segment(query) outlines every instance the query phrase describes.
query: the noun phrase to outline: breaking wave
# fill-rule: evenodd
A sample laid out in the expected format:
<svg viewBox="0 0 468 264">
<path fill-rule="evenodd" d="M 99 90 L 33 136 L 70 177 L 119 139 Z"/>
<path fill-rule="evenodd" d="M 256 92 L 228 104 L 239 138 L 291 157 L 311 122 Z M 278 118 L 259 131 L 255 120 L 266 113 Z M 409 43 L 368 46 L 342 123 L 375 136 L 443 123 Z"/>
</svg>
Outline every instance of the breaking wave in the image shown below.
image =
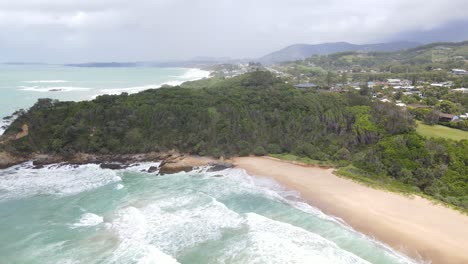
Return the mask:
<svg viewBox="0 0 468 264">
<path fill-rule="evenodd" d="M 187 81 L 193 81 L 209 77 L 211 72 L 198 69 L 188 69 L 184 74 L 176 76 L 171 76 L 177 80 L 175 80 L 152 84 L 130 87 L 122 88 L 118 88 L 100 89 L 99 95 L 109 94 L 116 95 L 120 94 L 125 92 L 130 94 L 139 92 L 150 89 L 156 89 L 160 88 L 165 85 L 173 86 L 177 86 Z"/>
<path fill-rule="evenodd" d="M 32 86 L 21 86 L 20 85 L 19 90 L 27 91 L 40 92 L 63 92 L 82 91 L 87 91 L 92 89 L 93 88 L 81 87 L 64 86 L 56 87 L 50 87 Z"/>
</svg>

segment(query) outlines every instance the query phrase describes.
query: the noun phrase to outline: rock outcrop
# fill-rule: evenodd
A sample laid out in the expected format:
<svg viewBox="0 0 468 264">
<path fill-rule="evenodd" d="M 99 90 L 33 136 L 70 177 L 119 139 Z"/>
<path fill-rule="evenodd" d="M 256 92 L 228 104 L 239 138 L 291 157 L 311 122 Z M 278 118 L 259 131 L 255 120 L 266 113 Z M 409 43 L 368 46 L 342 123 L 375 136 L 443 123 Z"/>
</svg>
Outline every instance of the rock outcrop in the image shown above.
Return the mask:
<svg viewBox="0 0 468 264">
<path fill-rule="evenodd" d="M 28 159 L 27 157 L 23 157 L 15 156 L 7 152 L 0 152 L 0 169 L 2 169 L 10 167 L 23 162 L 27 161 Z"/>
</svg>

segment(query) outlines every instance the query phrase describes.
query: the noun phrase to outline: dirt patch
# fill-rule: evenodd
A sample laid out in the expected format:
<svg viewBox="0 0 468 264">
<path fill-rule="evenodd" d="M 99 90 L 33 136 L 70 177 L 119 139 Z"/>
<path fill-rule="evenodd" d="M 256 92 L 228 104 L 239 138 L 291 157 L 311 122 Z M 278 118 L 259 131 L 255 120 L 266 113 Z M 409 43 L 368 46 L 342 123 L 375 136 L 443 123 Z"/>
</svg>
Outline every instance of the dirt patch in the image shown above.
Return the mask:
<svg viewBox="0 0 468 264">
<path fill-rule="evenodd" d="M 27 124 L 24 124 L 22 127 L 22 131 L 16 134 L 15 139 L 17 140 L 24 137 L 28 135 L 29 131 L 29 128 Z"/>
</svg>

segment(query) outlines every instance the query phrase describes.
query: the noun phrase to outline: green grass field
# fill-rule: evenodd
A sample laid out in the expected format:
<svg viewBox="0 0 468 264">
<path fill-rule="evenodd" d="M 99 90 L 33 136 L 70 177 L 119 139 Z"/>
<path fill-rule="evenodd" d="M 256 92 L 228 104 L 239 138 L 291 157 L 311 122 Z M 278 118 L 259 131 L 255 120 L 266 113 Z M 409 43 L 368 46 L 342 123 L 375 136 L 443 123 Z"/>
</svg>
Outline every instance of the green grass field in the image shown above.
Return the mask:
<svg viewBox="0 0 468 264">
<path fill-rule="evenodd" d="M 416 129 L 417 133 L 418 133 L 423 136 L 428 137 L 436 138 L 438 137 L 455 140 L 460 140 L 464 139 L 468 140 L 468 132 L 466 131 L 461 130 L 438 125 L 431 126 L 423 124 L 422 122 L 417 122 L 418 125 Z"/>
</svg>

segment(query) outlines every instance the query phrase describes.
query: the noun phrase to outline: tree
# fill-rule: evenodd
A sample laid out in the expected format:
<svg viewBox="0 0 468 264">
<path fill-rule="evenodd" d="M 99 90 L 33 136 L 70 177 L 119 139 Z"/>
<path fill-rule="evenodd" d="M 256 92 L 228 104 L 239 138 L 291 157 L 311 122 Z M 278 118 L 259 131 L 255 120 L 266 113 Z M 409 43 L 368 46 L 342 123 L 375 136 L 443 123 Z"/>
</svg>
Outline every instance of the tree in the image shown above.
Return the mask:
<svg viewBox="0 0 468 264">
<path fill-rule="evenodd" d="M 438 123 L 439 121 L 440 111 L 433 109 L 433 110 L 426 114 L 425 118 L 424 119 L 424 123 L 430 125 L 434 125 Z"/>
<path fill-rule="evenodd" d="M 368 83 L 362 83 L 360 86 L 359 94 L 363 96 L 369 96 L 371 94 L 371 90 L 367 84 Z"/>
<path fill-rule="evenodd" d="M 439 108 L 441 112 L 445 113 L 449 113 L 454 114 L 460 112 L 461 109 L 460 108 L 458 105 L 450 101 L 445 100 L 441 102 L 437 105 L 438 110 Z"/>
<path fill-rule="evenodd" d="M 334 74 L 330 71 L 328 71 L 326 77 L 326 81 L 327 87 L 331 87 L 333 85 L 334 79 Z"/>
<path fill-rule="evenodd" d="M 347 85 L 348 81 L 348 76 L 346 72 L 343 72 L 341 75 L 341 81 L 343 85 Z"/>
</svg>

